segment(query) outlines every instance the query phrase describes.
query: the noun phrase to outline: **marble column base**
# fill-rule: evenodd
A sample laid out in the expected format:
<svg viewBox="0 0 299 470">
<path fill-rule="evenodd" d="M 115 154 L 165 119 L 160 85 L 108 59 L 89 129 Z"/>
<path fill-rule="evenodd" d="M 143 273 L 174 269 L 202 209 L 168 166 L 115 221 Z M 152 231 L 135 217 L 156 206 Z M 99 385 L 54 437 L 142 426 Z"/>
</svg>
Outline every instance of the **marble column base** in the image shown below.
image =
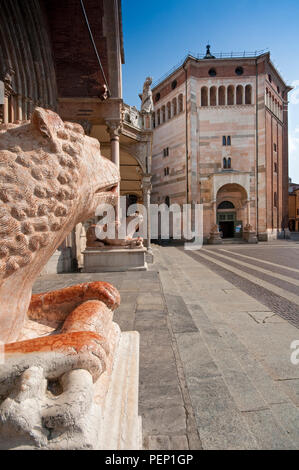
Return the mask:
<svg viewBox="0 0 299 470">
<path fill-rule="evenodd" d="M 213 245 L 218 245 L 223 243 L 223 241 L 221 237 L 220 232 L 211 232 L 210 234 L 210 238 L 208 240 L 208 244 Z"/>
<path fill-rule="evenodd" d="M 83 272 L 89 273 L 98 272 L 114 272 L 137 271 L 147 270 L 146 256 L 147 248 L 117 248 L 108 249 L 102 248 L 93 248 L 87 249 L 83 252 L 84 260 L 84 265 Z"/>
<path fill-rule="evenodd" d="M 257 237 L 256 232 L 252 231 L 243 231 L 243 240 L 250 244 L 257 244 L 258 242 L 258 241 Z"/>
</svg>

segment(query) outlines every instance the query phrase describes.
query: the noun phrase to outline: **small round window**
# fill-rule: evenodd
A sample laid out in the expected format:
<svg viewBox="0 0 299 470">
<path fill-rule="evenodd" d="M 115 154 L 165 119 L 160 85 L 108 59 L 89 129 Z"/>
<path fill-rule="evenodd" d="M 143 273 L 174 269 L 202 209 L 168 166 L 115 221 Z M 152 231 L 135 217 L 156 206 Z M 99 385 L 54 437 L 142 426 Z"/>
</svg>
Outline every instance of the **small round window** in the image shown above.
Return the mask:
<svg viewBox="0 0 299 470">
<path fill-rule="evenodd" d="M 155 96 L 155 101 L 158 102 L 159 101 L 161 97 L 160 93 L 157 93 Z"/>
<path fill-rule="evenodd" d="M 210 72 L 208 72 L 211 77 L 215 77 L 217 74 L 216 70 L 213 68 L 208 71 Z"/>
<path fill-rule="evenodd" d="M 243 75 L 244 71 L 243 67 L 237 67 L 235 70 L 236 75 L 240 76 Z"/>
<path fill-rule="evenodd" d="M 177 80 L 174 80 L 171 85 L 172 89 L 174 90 L 177 86 Z"/>
</svg>

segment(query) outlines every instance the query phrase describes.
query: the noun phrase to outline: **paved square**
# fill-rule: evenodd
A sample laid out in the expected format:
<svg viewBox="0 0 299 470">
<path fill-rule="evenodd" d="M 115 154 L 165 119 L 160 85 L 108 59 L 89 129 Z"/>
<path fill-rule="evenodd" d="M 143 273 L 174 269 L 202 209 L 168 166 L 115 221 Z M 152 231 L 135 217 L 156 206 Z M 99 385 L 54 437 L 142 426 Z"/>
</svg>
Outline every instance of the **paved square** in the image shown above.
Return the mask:
<svg viewBox="0 0 299 470">
<path fill-rule="evenodd" d="M 34 288 L 35 292 L 46 291 L 82 282 L 100 280 L 110 282 L 120 290 L 122 302 L 114 317 L 123 331 L 136 329 L 140 334 L 140 376 L 139 409 L 143 422 L 143 445 L 147 449 L 296 449 L 299 445 L 299 367 L 291 364 L 291 342 L 299 338 L 298 324 L 298 304 L 295 297 L 289 300 L 292 287 L 299 279 L 298 259 L 299 245 L 285 242 L 277 245 L 260 245 L 253 247 L 206 248 L 191 254 L 178 247 L 154 247 L 155 263 L 148 272 L 49 275 L 38 278 Z"/>
</svg>

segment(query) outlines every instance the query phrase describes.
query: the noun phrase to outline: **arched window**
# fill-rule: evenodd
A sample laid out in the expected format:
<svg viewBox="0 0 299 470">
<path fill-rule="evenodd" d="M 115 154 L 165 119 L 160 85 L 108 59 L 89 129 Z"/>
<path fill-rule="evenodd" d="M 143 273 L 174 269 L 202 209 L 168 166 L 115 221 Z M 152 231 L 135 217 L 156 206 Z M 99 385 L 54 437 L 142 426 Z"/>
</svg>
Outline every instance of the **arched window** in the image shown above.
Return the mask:
<svg viewBox="0 0 299 470">
<path fill-rule="evenodd" d="M 227 101 L 228 105 L 234 105 L 234 87 L 231 85 L 230 85 L 227 90 Z"/>
<path fill-rule="evenodd" d="M 220 106 L 224 106 L 225 104 L 225 88 L 224 86 L 220 86 L 218 92 L 218 103 Z"/>
<path fill-rule="evenodd" d="M 226 136 L 223 136 L 222 141 L 222 145 L 225 146 L 227 145 Z"/>
<path fill-rule="evenodd" d="M 162 123 L 164 123 L 166 119 L 166 113 L 165 106 L 162 106 Z"/>
<path fill-rule="evenodd" d="M 214 86 L 210 88 L 210 106 L 216 106 L 216 87 Z"/>
<path fill-rule="evenodd" d="M 246 85 L 245 92 L 245 104 L 252 104 L 252 86 L 250 85 Z"/>
<path fill-rule="evenodd" d="M 177 100 L 175 97 L 172 101 L 173 111 L 173 116 L 176 116 L 177 114 Z"/>
<path fill-rule="evenodd" d="M 167 118 L 168 120 L 171 119 L 171 104 L 169 101 L 167 104 Z"/>
<path fill-rule="evenodd" d="M 202 87 L 201 90 L 201 106 L 208 106 L 208 91 L 207 87 Z"/>
<path fill-rule="evenodd" d="M 166 196 L 165 199 L 165 203 L 169 208 L 170 206 L 170 200 L 169 196 Z"/>
<path fill-rule="evenodd" d="M 242 105 L 243 103 L 243 87 L 242 85 L 238 85 L 237 88 L 236 93 L 237 91 L 237 105 Z"/>
<path fill-rule="evenodd" d="M 231 169 L 231 158 L 228 158 L 227 167 L 229 169 Z"/>
<path fill-rule="evenodd" d="M 160 108 L 157 112 L 157 125 L 159 126 L 161 123 Z"/>
<path fill-rule="evenodd" d="M 223 202 L 219 204 L 218 209 L 218 210 L 222 210 L 235 209 L 235 207 L 233 203 L 229 201 L 223 201 Z"/>
<path fill-rule="evenodd" d="M 223 168 L 226 169 L 227 167 L 227 159 L 225 158 L 223 158 Z"/>
<path fill-rule="evenodd" d="M 154 111 L 153 116 L 153 128 L 157 127 L 156 126 L 156 114 Z"/>
<path fill-rule="evenodd" d="M 227 136 L 227 146 L 231 146 L 231 136 Z"/>
<path fill-rule="evenodd" d="M 178 98 L 178 111 L 180 114 L 183 110 L 183 96 L 181 93 Z"/>
</svg>

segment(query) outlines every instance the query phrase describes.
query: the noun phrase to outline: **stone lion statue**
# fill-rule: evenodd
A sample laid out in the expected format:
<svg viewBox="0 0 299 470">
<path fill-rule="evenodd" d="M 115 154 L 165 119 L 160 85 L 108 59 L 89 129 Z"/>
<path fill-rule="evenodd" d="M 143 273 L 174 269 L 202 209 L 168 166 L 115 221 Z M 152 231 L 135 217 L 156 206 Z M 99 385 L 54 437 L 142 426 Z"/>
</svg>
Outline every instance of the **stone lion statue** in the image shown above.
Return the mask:
<svg viewBox="0 0 299 470">
<path fill-rule="evenodd" d="M 139 230 L 140 225 L 143 221 L 143 217 L 140 213 L 136 213 L 131 215 L 126 218 L 126 230 L 127 236 L 124 238 L 119 238 L 117 226 L 115 229 L 116 238 L 112 239 L 104 235 L 107 229 L 107 224 L 102 225 L 101 226 L 99 222 L 98 225 L 93 224 L 89 226 L 86 235 L 86 244 L 87 248 L 119 247 L 126 248 L 143 248 L 143 237 L 134 237 L 135 232 Z M 96 236 L 99 232 L 103 233 L 100 239 Z"/>
<path fill-rule="evenodd" d="M 120 303 L 119 293 L 112 285 L 102 282 L 86 283 L 47 293 L 32 295 L 33 283 L 47 261 L 76 224 L 94 216 L 96 207 L 100 202 L 115 204 L 120 177 L 116 166 L 102 155 L 98 141 L 84 135 L 82 127 L 77 124 L 64 122 L 52 111 L 36 108 L 30 121 L 0 126 L 0 339 L 5 345 L 5 361 L 0 366 L 0 448 L 67 448 L 72 437 L 79 436 L 73 448 L 90 447 L 90 421 L 86 421 L 86 416 L 93 416 L 92 403 L 92 386 L 104 372 L 111 370 L 114 352 L 120 333 L 119 327 L 112 321 L 113 311 Z"/>
</svg>

